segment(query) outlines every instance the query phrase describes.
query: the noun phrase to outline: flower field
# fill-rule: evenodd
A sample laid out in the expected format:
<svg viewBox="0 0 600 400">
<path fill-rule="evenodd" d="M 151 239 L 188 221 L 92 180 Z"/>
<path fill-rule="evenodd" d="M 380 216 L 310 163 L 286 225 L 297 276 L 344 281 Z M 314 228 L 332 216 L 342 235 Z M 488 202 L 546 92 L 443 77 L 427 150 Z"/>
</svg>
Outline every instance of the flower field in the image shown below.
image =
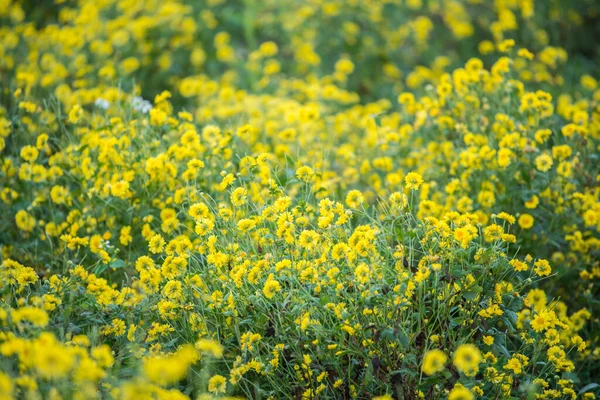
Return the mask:
<svg viewBox="0 0 600 400">
<path fill-rule="evenodd" d="M 600 2 L 587 0 L 0 0 L 0 399 L 450 399 L 596 399 L 600 391 Z"/>
</svg>

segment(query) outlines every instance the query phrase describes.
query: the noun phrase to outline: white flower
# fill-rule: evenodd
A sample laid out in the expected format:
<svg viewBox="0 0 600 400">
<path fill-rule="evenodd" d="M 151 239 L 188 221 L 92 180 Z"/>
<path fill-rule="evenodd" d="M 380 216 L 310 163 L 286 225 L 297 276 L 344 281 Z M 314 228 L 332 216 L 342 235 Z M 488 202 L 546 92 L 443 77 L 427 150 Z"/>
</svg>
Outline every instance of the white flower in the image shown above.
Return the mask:
<svg viewBox="0 0 600 400">
<path fill-rule="evenodd" d="M 106 110 L 110 107 L 110 103 L 108 100 L 101 98 L 97 98 L 95 101 L 95 106 L 104 110 Z"/>
<path fill-rule="evenodd" d="M 137 96 L 132 99 L 131 104 L 131 105 L 135 110 L 144 114 L 147 114 L 152 108 L 152 104 L 148 101 L 139 96 Z"/>
</svg>

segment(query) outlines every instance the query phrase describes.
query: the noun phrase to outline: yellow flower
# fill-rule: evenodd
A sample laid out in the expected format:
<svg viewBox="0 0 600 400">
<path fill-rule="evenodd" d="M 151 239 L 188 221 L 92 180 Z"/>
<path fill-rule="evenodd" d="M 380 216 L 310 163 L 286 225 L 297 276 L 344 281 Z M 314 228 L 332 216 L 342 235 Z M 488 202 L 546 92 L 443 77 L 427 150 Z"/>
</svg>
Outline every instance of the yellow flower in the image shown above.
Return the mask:
<svg viewBox="0 0 600 400">
<path fill-rule="evenodd" d="M 536 167 L 539 171 L 544 172 L 548 171 L 552 166 L 553 162 L 553 161 L 551 156 L 547 154 L 543 154 L 535 158 L 535 161 Z"/>
<path fill-rule="evenodd" d="M 398 102 L 399 103 L 404 105 L 408 104 L 412 104 L 415 102 L 415 98 L 413 94 L 408 92 L 404 92 L 399 95 L 397 100 Z"/>
<path fill-rule="evenodd" d="M 366 284 L 369 280 L 371 275 L 369 267 L 364 263 L 361 263 L 355 270 L 355 274 L 356 278 L 359 283 Z"/>
<path fill-rule="evenodd" d="M 463 344 L 458 347 L 454 354 L 453 359 L 453 363 L 456 368 L 461 372 L 467 376 L 474 376 L 478 371 L 478 366 L 482 359 L 481 353 L 475 345 L 471 344 Z"/>
<path fill-rule="evenodd" d="M 52 200 L 55 204 L 61 204 L 70 203 L 69 194 L 69 190 L 66 188 L 62 186 L 58 185 L 52 187 L 50 194 L 50 196 Z"/>
<path fill-rule="evenodd" d="M 512 39 L 507 39 L 497 44 L 497 47 L 498 51 L 504 53 L 511 49 L 515 45 L 515 41 Z"/>
<path fill-rule="evenodd" d="M 507 363 L 502 368 L 507 370 L 511 370 L 515 373 L 513 374 L 518 374 L 522 373 L 523 364 L 521 362 L 518 358 L 514 357 L 510 358 Z"/>
<path fill-rule="evenodd" d="M 110 347 L 107 345 L 102 345 L 95 348 L 91 351 L 91 356 L 101 367 L 106 368 L 112 366 L 114 362 L 114 358 L 111 351 Z"/>
<path fill-rule="evenodd" d="M 21 210 L 16 213 L 15 217 L 15 221 L 18 228 L 23 231 L 28 232 L 32 232 L 36 224 L 36 219 L 25 210 Z"/>
<path fill-rule="evenodd" d="M 494 42 L 492 42 L 488 40 L 483 40 L 485 41 L 480 42 L 478 46 L 478 49 L 481 54 L 485 55 L 494 52 L 495 47 L 493 43 Z"/>
<path fill-rule="evenodd" d="M 247 203 L 246 202 L 247 191 L 245 188 L 239 187 L 232 192 L 230 198 L 232 205 L 238 207 L 243 205 Z"/>
<path fill-rule="evenodd" d="M 217 341 L 205 339 L 201 339 L 196 342 L 195 347 L 203 353 L 207 353 L 211 355 L 216 358 L 222 357 L 223 353 L 223 348 Z"/>
<path fill-rule="evenodd" d="M 20 153 L 21 158 L 26 161 L 31 163 L 35 161 L 38 157 L 39 153 L 38 149 L 36 147 L 27 145 L 22 147 Z"/>
<path fill-rule="evenodd" d="M 497 217 L 506 221 L 510 224 L 514 224 L 515 222 L 515 217 L 505 212 L 499 212 L 501 213 L 497 214 Z"/>
<path fill-rule="evenodd" d="M 224 174 L 224 175 L 221 181 L 218 185 L 218 190 L 223 191 L 236 180 L 235 176 L 233 174 L 229 173 L 230 174 Z"/>
<path fill-rule="evenodd" d="M 539 202 L 539 200 L 538 196 L 534 195 L 533 195 L 530 200 L 526 201 L 525 203 L 525 207 L 529 209 L 534 209 L 538 206 Z"/>
<path fill-rule="evenodd" d="M 531 326 L 534 331 L 538 332 L 549 329 L 553 328 L 556 324 L 556 316 L 554 312 L 549 310 L 544 310 L 537 314 L 531 321 Z"/>
<path fill-rule="evenodd" d="M 258 50 L 264 57 L 270 57 L 275 56 L 278 52 L 278 47 L 276 43 L 272 41 L 268 41 L 261 44 Z"/>
<path fill-rule="evenodd" d="M 214 220 L 209 218 L 203 218 L 201 217 L 196 220 L 195 228 L 194 230 L 197 235 L 201 236 L 205 236 L 212 232 L 214 228 Z"/>
<path fill-rule="evenodd" d="M 498 152 L 497 158 L 498 166 L 502 168 L 506 168 L 511 162 L 511 158 L 514 154 L 510 149 L 506 148 L 501 148 Z"/>
<path fill-rule="evenodd" d="M 541 144 L 545 143 L 552 134 L 552 131 L 549 129 L 543 129 L 536 131 L 536 132 L 534 136 L 536 141 L 537 142 Z"/>
<path fill-rule="evenodd" d="M 152 382 L 161 385 L 168 385 L 173 384 L 181 380 L 186 374 L 190 365 L 197 360 L 196 350 L 191 345 L 184 345 L 173 354 L 152 356 L 143 360 L 143 369 L 145 376 Z"/>
<path fill-rule="evenodd" d="M 49 322 L 49 318 L 47 313 L 43 310 L 39 308 L 33 307 L 23 307 L 16 310 L 12 311 L 11 315 L 14 323 L 18 324 L 23 321 L 28 322 L 36 326 L 43 328 L 47 326 Z"/>
<path fill-rule="evenodd" d="M 590 90 L 595 90 L 598 86 L 598 81 L 594 78 L 588 74 L 584 74 L 586 75 L 581 76 L 580 81 L 581 85 L 587 89 Z"/>
<path fill-rule="evenodd" d="M 558 346 L 551 346 L 547 351 L 547 355 L 549 360 L 554 363 L 557 364 L 561 362 L 565 359 L 566 355 L 565 351 Z"/>
<path fill-rule="evenodd" d="M 509 262 L 509 263 L 517 272 L 527 271 L 529 267 L 528 267 L 527 263 L 514 259 Z"/>
<path fill-rule="evenodd" d="M 271 299 L 281 288 L 281 286 L 279 282 L 273 278 L 273 274 L 271 274 L 265 283 L 263 290 L 263 294 L 264 294 L 266 298 Z"/>
<path fill-rule="evenodd" d="M 539 276 L 549 276 L 552 270 L 550 265 L 548 261 L 544 259 L 540 259 L 534 263 L 534 272 Z"/>
<path fill-rule="evenodd" d="M 456 384 L 452 390 L 450 392 L 448 396 L 448 400 L 472 400 L 475 398 L 474 397 L 470 390 L 459 384 Z"/>
<path fill-rule="evenodd" d="M 299 235 L 298 242 L 301 247 L 307 249 L 308 251 L 312 251 L 317 249 L 319 245 L 321 239 L 320 234 L 313 230 L 305 230 Z"/>
<path fill-rule="evenodd" d="M 354 208 L 358 208 L 364 201 L 364 197 L 363 195 L 360 191 L 356 190 L 352 190 L 348 192 L 348 193 L 345 200 L 348 207 Z"/>
<path fill-rule="evenodd" d="M 504 232 L 502 227 L 498 225 L 494 224 L 492 224 L 484 229 L 484 238 L 486 242 L 492 242 L 501 239 L 502 235 Z"/>
<path fill-rule="evenodd" d="M 4 372 L 0 372 L 0 399 L 8 400 L 13 398 L 13 384 L 9 375 L 5 374 Z"/>
<path fill-rule="evenodd" d="M 78 123 L 81 118 L 83 114 L 83 110 L 82 110 L 81 106 L 77 105 L 74 105 L 69 112 L 68 117 L 69 122 L 74 124 Z"/>
<path fill-rule="evenodd" d="M 72 342 L 79 346 L 85 347 L 89 347 L 90 346 L 90 342 L 89 338 L 85 335 L 77 335 L 72 338 Z"/>
<path fill-rule="evenodd" d="M 597 225 L 600 221 L 600 209 L 598 213 L 593 210 L 587 210 L 583 215 L 583 219 L 586 226 L 593 226 Z"/>
<path fill-rule="evenodd" d="M 423 180 L 420 174 L 419 174 L 415 172 L 411 172 L 406 175 L 405 179 L 406 187 L 407 188 L 411 190 L 418 190 L 421 185 L 423 184 Z"/>
<path fill-rule="evenodd" d="M 226 378 L 220 375 L 215 375 L 209 379 L 208 386 L 208 388 L 209 392 L 217 394 L 224 393 L 225 393 L 226 389 Z"/>
<path fill-rule="evenodd" d="M 120 232 L 119 241 L 123 246 L 125 246 L 129 245 L 132 241 L 131 231 L 131 227 L 129 226 L 125 226 L 123 227 L 122 227 Z"/>
<path fill-rule="evenodd" d="M 110 186 L 110 194 L 113 196 L 118 197 L 122 199 L 124 199 L 128 198 L 132 196 L 132 192 L 130 191 L 130 187 L 129 182 L 122 180 L 116 182 Z"/>
<path fill-rule="evenodd" d="M 534 217 L 529 214 L 524 213 L 519 216 L 518 222 L 519 226 L 523 229 L 530 229 L 534 224 Z"/>
<path fill-rule="evenodd" d="M 343 59 L 338 60 L 335 65 L 335 70 L 345 75 L 349 75 L 353 72 L 355 67 L 353 62 L 349 59 L 345 58 L 341 58 Z"/>
<path fill-rule="evenodd" d="M 424 357 L 422 367 L 422 371 L 427 375 L 432 375 L 443 370 L 446 362 L 448 358 L 446 354 L 442 351 L 437 349 L 434 349 L 427 352 Z"/>
<path fill-rule="evenodd" d="M 155 254 L 160 253 L 163 251 L 165 244 L 166 244 L 164 239 L 161 235 L 157 234 L 157 235 L 153 236 L 150 241 L 149 244 L 149 249 L 151 253 Z"/>
<path fill-rule="evenodd" d="M 296 175 L 301 181 L 305 182 L 309 182 L 312 177 L 314 174 L 314 170 L 311 168 L 307 166 L 301 166 L 303 167 L 299 167 L 296 171 Z"/>
<path fill-rule="evenodd" d="M 526 59 L 531 60 L 534 58 L 534 54 L 529 51 L 529 50 L 525 48 L 522 48 L 518 50 L 517 55 Z"/>
<path fill-rule="evenodd" d="M 61 379 L 66 378 L 74 366 L 76 360 L 71 353 L 59 343 L 51 335 L 46 333 L 38 339 L 34 345 L 34 364 L 37 372 L 43 379 Z"/>
</svg>

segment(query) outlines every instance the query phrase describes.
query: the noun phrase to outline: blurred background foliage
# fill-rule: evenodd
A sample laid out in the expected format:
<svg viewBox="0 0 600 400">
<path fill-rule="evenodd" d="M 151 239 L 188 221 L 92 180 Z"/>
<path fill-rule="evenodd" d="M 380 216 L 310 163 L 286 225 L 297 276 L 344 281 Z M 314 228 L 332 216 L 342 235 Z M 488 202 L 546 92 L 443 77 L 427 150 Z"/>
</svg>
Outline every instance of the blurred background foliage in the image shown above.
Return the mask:
<svg viewBox="0 0 600 400">
<path fill-rule="evenodd" d="M 106 41 L 114 49 L 98 55 L 98 62 L 118 62 L 131 46 L 140 49 L 152 42 L 139 67 L 127 80 L 118 75 L 124 85 L 143 82 L 143 96 L 149 98 L 177 84 L 182 77 L 198 74 L 220 77 L 226 71 L 234 71 L 238 86 L 256 90 L 276 90 L 276 80 L 267 85 L 259 79 L 257 60 L 252 56 L 265 41 L 274 41 L 279 48 L 280 75 L 287 77 L 316 77 L 335 80 L 336 63 L 346 57 L 356 63 L 356 70 L 345 84 L 347 89 L 359 93 L 363 102 L 384 97 L 390 98 L 407 87 L 414 91 L 430 83 L 437 83 L 442 74 L 462 65 L 470 57 L 479 57 L 488 66 L 498 59 L 497 43 L 513 38 L 518 46 L 532 51 L 541 62 L 526 78 L 549 90 L 564 83 L 575 84 L 582 74 L 594 71 L 600 56 L 600 2 L 593 0 L 570 1 L 558 0 L 303 0 L 276 1 L 238 0 L 234 1 L 214 0 L 155 2 L 79 1 L 22 0 L 22 15 L 6 15 L 15 22 L 24 19 L 40 31 L 55 25 L 80 25 L 81 21 L 72 20 L 69 10 L 78 5 L 90 10 L 92 20 L 103 19 Z M 134 36 L 119 48 L 115 44 L 123 30 Z M 148 22 L 153 15 L 159 18 Z"/>
</svg>

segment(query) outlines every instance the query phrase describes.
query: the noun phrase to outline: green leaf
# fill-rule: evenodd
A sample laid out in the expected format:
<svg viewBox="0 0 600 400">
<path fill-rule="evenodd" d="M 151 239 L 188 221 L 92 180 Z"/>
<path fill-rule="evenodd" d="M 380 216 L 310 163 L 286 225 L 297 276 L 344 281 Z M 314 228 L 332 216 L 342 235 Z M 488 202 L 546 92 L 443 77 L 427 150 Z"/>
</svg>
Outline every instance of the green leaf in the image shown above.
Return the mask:
<svg viewBox="0 0 600 400">
<path fill-rule="evenodd" d="M 102 274 L 107 268 L 106 264 L 99 264 L 94 270 L 94 274 L 98 276 Z"/>
<path fill-rule="evenodd" d="M 381 333 L 381 338 L 391 341 L 395 340 L 394 339 L 394 332 L 393 328 L 385 328 Z"/>
<path fill-rule="evenodd" d="M 578 393 L 578 396 L 582 394 L 590 391 L 599 387 L 600 387 L 600 384 L 596 383 L 590 383 L 582 388 Z"/>
<path fill-rule="evenodd" d="M 117 259 L 110 263 L 110 268 L 116 269 L 125 267 L 127 266 L 126 262 L 120 259 Z"/>
<path fill-rule="evenodd" d="M 397 331 L 395 334 L 393 328 L 385 328 L 381 333 L 381 338 L 400 344 L 403 347 L 408 347 L 409 342 L 407 336 L 402 333 L 403 332 Z"/>
<path fill-rule="evenodd" d="M 518 318 L 517 314 L 514 311 L 510 310 L 505 310 L 505 314 L 507 318 L 511 323 L 512 325 L 516 325 Z"/>
<path fill-rule="evenodd" d="M 407 336 L 400 332 L 398 332 L 396 336 L 397 336 L 397 340 L 400 345 L 404 347 L 408 347 L 409 343 Z"/>
<path fill-rule="evenodd" d="M 511 355 L 507 348 L 503 345 L 497 345 L 497 346 L 508 359 L 509 357 L 510 359 Z"/>
<path fill-rule="evenodd" d="M 369 363 L 364 379 L 364 383 L 367 385 L 373 381 L 373 368 L 371 363 Z"/>
<path fill-rule="evenodd" d="M 462 297 L 469 301 L 475 300 L 474 299 L 482 292 L 483 288 L 477 285 L 476 285 L 471 287 L 467 290 L 462 292 Z"/>
</svg>

